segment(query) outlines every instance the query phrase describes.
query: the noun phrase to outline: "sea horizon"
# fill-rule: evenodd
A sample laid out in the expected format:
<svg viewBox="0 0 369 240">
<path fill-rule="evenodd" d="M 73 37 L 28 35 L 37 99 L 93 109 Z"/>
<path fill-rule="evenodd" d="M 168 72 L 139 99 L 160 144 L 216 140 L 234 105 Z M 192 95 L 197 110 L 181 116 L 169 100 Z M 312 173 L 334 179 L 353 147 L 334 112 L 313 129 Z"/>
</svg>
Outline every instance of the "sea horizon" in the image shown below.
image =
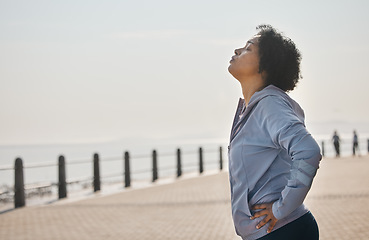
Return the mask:
<svg viewBox="0 0 369 240">
<path fill-rule="evenodd" d="M 107 175 L 118 175 L 123 173 L 123 157 L 125 150 L 130 153 L 132 160 L 132 172 L 145 171 L 149 172 L 152 167 L 151 156 L 153 150 L 157 150 L 158 156 L 159 168 L 175 168 L 176 154 L 177 148 L 182 149 L 184 166 L 195 165 L 198 160 L 198 150 L 200 146 L 204 149 L 205 165 L 207 161 L 217 161 L 219 157 L 218 148 L 223 146 L 223 161 L 228 161 L 227 156 L 228 136 L 221 137 L 185 136 L 184 137 L 150 138 L 124 138 L 113 140 L 72 143 L 68 142 L 60 143 L 26 144 L 0 144 L 0 168 L 13 168 L 14 164 L 16 158 L 21 158 L 25 167 L 32 165 L 49 163 L 56 166 L 60 154 L 65 157 L 67 165 L 67 179 L 87 178 L 92 176 L 92 161 L 94 153 L 98 153 L 101 159 L 102 176 Z M 327 157 L 335 157 L 332 141 L 333 130 L 337 130 L 341 140 L 341 156 L 348 156 L 352 154 L 352 132 L 355 128 L 359 137 L 359 150 L 361 154 L 367 154 L 367 140 L 369 137 L 369 124 L 364 123 L 354 123 L 339 121 L 332 122 L 306 123 L 307 127 L 322 149 L 322 143 L 324 140 L 324 152 Z M 55 167 L 34 168 L 25 170 L 25 180 L 26 184 L 36 182 L 55 182 L 57 177 L 57 168 Z M 14 170 L 0 171 L 0 185 L 6 185 L 10 186 L 13 184 Z M 85 161 L 85 164 L 69 166 L 68 164 L 80 161 Z M 150 174 L 142 174 L 142 178 L 150 178 Z M 105 161 L 105 159 L 117 159 L 114 161 Z M 174 174 L 174 171 L 170 170 L 168 174 Z"/>
</svg>

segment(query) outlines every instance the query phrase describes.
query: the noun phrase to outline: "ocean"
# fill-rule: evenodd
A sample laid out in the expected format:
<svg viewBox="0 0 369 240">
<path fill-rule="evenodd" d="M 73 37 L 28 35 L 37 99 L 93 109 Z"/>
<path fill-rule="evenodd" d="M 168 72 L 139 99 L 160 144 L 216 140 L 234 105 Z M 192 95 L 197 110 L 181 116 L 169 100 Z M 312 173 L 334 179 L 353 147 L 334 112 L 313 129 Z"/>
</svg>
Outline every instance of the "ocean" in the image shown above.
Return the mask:
<svg viewBox="0 0 369 240">
<path fill-rule="evenodd" d="M 90 186 L 93 175 L 93 155 L 98 152 L 100 159 L 100 175 L 103 183 L 112 183 L 123 182 L 123 160 L 125 151 L 130 152 L 131 162 L 132 181 L 151 181 L 152 173 L 152 151 L 156 149 L 158 156 L 159 177 L 176 177 L 177 147 L 182 150 L 182 165 L 184 173 L 195 172 L 199 170 L 199 147 L 203 148 L 204 167 L 205 171 L 219 169 L 219 147 L 223 147 L 223 163 L 227 164 L 227 155 L 228 137 L 224 138 L 198 139 L 134 140 L 124 140 L 111 142 L 97 143 L 63 144 L 29 145 L 14 145 L 0 146 L 0 192 L 14 185 L 14 160 L 19 157 L 23 160 L 25 185 L 33 184 L 37 185 L 54 183 L 58 183 L 58 159 L 61 154 L 65 157 L 67 182 L 72 182 L 76 181 Z M 359 154 L 368 154 L 369 129 L 367 124 L 352 124 L 338 122 L 332 123 L 307 124 L 308 128 L 320 146 L 324 143 L 325 157 L 335 157 L 332 139 L 333 130 L 337 130 L 341 140 L 341 156 L 350 156 L 352 152 L 352 132 L 355 128 L 359 135 Z"/>
<path fill-rule="evenodd" d="M 198 171 L 199 167 L 199 148 L 203 148 L 204 169 L 207 170 L 219 168 L 219 147 L 223 147 L 223 161 L 226 162 L 226 155 L 227 143 L 219 139 L 207 139 L 203 140 L 183 140 L 181 144 L 178 140 L 168 141 L 156 141 L 152 143 L 144 143 L 126 144 L 121 141 L 105 143 L 38 145 L 12 146 L 0 146 L 0 185 L 12 186 L 14 183 L 14 163 L 16 158 L 21 158 L 23 161 L 25 184 L 37 184 L 56 183 L 58 180 L 58 159 L 61 154 L 65 157 L 66 165 L 67 182 L 80 181 L 90 182 L 93 175 L 93 155 L 98 152 L 100 160 L 100 175 L 103 182 L 116 182 L 123 181 L 124 163 L 124 154 L 127 150 L 130 155 L 130 166 L 131 164 L 132 181 L 139 180 L 145 180 L 150 181 L 152 174 L 152 152 L 156 149 L 158 162 L 159 177 L 176 176 L 177 154 L 177 149 L 181 148 L 181 154 L 182 166 L 184 173 Z"/>
</svg>

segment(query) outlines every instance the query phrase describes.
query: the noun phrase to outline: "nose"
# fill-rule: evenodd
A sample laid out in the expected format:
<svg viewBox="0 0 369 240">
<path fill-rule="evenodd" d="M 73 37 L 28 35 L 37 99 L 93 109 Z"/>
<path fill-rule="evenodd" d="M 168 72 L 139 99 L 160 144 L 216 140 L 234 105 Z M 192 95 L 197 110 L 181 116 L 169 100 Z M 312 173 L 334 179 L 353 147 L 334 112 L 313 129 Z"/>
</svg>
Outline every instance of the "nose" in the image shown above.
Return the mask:
<svg viewBox="0 0 369 240">
<path fill-rule="evenodd" d="M 240 49 L 235 49 L 234 52 L 237 56 L 238 55 L 240 54 Z"/>
</svg>

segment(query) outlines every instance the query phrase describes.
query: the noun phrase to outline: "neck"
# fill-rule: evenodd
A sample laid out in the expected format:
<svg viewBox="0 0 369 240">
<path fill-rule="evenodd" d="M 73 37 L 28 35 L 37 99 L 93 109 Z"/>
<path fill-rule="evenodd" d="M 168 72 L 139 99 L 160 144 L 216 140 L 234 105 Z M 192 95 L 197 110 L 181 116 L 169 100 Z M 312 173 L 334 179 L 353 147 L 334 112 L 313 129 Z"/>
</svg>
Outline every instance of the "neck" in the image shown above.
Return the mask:
<svg viewBox="0 0 369 240">
<path fill-rule="evenodd" d="M 265 85 L 264 86 L 264 82 L 260 75 L 260 78 L 254 79 L 250 81 L 250 80 L 245 81 L 239 80 L 241 84 L 243 94 L 246 106 L 248 105 L 251 98 L 254 93 L 263 89 Z"/>
</svg>

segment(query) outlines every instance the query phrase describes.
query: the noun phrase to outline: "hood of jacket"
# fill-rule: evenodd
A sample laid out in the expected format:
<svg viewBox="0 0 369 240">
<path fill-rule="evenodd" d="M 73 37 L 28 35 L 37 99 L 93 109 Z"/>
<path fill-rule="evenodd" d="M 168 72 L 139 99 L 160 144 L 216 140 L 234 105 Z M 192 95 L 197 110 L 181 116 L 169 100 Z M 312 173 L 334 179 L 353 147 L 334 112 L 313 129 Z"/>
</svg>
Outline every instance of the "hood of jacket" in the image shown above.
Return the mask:
<svg viewBox="0 0 369 240">
<path fill-rule="evenodd" d="M 283 99 L 293 110 L 297 115 L 302 122 L 304 122 L 304 118 L 305 118 L 303 109 L 299 106 L 299 104 L 292 99 L 288 94 L 279 88 L 273 85 L 269 85 L 260 91 L 254 93 L 250 100 L 250 101 L 247 107 L 248 108 L 252 109 L 259 101 L 268 96 L 277 96 L 283 98 Z"/>
<path fill-rule="evenodd" d="M 293 111 L 294 111 L 301 122 L 304 123 L 305 116 L 303 110 L 298 103 L 293 100 L 288 94 L 279 88 L 273 85 L 268 85 L 268 86 L 259 91 L 255 92 L 252 96 L 248 105 L 245 107 L 245 100 L 241 98 L 239 100 L 238 107 L 234 119 L 232 127 L 231 136 L 231 141 L 238 131 L 246 121 L 249 114 L 263 98 L 270 96 L 276 96 L 283 99 L 284 102 L 290 106 Z M 242 108 L 246 108 L 244 112 L 241 117 Z"/>
</svg>

